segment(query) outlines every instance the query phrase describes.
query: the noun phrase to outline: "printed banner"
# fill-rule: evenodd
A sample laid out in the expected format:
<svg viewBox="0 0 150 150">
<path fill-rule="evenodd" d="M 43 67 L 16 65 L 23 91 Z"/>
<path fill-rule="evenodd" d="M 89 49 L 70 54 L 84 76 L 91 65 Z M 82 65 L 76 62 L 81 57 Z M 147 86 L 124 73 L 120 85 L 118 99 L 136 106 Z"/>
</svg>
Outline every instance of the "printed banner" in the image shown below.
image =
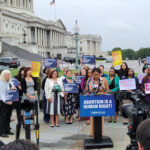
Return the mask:
<svg viewBox="0 0 150 150">
<path fill-rule="evenodd" d="M 85 78 L 85 76 L 77 76 L 76 75 L 75 80 L 77 84 L 81 84 L 81 80 Z"/>
<path fill-rule="evenodd" d="M 80 96 L 80 117 L 87 117 L 104 116 L 115 116 L 115 103 L 114 96 L 112 95 L 101 95 L 97 96 L 93 95 L 85 96 L 87 95 L 84 95 Z"/>
<path fill-rule="evenodd" d="M 44 59 L 44 67 L 47 68 L 57 68 L 57 59 Z"/>
<path fill-rule="evenodd" d="M 127 79 L 123 80 L 119 80 L 119 84 L 120 90 L 132 90 L 136 89 L 136 84 L 135 79 Z"/>
<path fill-rule="evenodd" d="M 14 86 L 17 87 L 19 86 L 19 82 L 16 78 L 12 78 L 12 80 L 11 80 Z"/>
<path fill-rule="evenodd" d="M 122 65 L 122 55 L 121 51 L 114 51 L 113 53 L 112 51 L 113 64 L 115 66 Z"/>
<path fill-rule="evenodd" d="M 70 84 L 64 84 L 64 92 L 67 93 L 79 93 L 78 85 L 76 83 L 72 83 Z"/>
<path fill-rule="evenodd" d="M 139 85 L 140 84 L 142 84 L 142 81 L 146 74 L 147 73 L 141 73 L 143 74 L 138 74 Z"/>
<path fill-rule="evenodd" d="M 92 56 L 86 55 L 85 54 L 82 58 L 82 63 L 85 64 L 95 65 L 96 63 L 96 59 L 95 55 L 90 55 Z"/>
<path fill-rule="evenodd" d="M 5 93 L 5 101 L 8 102 L 14 102 L 19 101 L 19 94 L 18 90 L 7 90 Z"/>
<path fill-rule="evenodd" d="M 150 83 L 145 83 L 145 94 L 150 94 Z"/>
<path fill-rule="evenodd" d="M 31 65 L 32 71 L 32 76 L 35 77 L 39 77 L 40 69 L 40 62 L 38 62 L 32 61 Z"/>
<path fill-rule="evenodd" d="M 150 57 L 146 57 L 146 64 L 149 65 L 150 65 Z"/>
</svg>

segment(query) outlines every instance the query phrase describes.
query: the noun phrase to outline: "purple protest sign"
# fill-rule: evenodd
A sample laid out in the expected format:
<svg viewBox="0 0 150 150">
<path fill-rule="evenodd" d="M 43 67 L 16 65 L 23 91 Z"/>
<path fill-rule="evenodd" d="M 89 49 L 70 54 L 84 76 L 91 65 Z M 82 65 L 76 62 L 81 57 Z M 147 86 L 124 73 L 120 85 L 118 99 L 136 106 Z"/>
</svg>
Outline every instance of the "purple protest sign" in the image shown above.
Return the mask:
<svg viewBox="0 0 150 150">
<path fill-rule="evenodd" d="M 146 73 L 141 73 L 143 74 L 138 74 L 139 85 L 140 84 L 141 84 L 144 77 L 145 77 Z"/>
</svg>

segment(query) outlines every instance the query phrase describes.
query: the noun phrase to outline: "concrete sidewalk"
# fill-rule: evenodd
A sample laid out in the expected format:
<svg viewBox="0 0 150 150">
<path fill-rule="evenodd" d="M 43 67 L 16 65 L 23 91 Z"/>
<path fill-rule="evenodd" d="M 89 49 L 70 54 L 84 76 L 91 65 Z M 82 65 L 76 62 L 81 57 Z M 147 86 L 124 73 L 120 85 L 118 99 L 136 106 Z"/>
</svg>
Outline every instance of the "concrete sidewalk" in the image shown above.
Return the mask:
<svg viewBox="0 0 150 150">
<path fill-rule="evenodd" d="M 77 120 L 75 118 L 74 124 L 70 125 L 65 124 L 63 117 L 60 118 L 60 127 L 57 127 L 51 128 L 49 123 L 48 125 L 43 122 L 42 117 L 42 115 L 44 114 L 40 113 L 40 120 L 40 146 L 39 144 L 40 150 L 82 150 L 84 149 L 83 145 L 83 141 L 84 139 L 89 137 L 90 126 L 85 125 L 85 121 L 79 122 L 75 121 Z M 118 123 L 112 124 L 114 123 L 108 123 L 106 119 L 105 122 L 105 130 L 104 135 L 111 137 L 114 143 L 114 148 L 110 148 L 109 150 L 125 150 L 130 141 L 127 135 L 126 136 L 127 130 L 127 126 L 124 126 L 122 123 L 122 119 L 120 116 L 118 119 Z M 4 143 L 8 143 L 14 140 L 15 140 L 15 136 L 10 136 L 8 139 L 0 138 Z M 15 128 L 17 122 L 16 120 L 11 123 L 12 130 L 14 133 L 16 129 Z M 35 142 L 35 131 L 33 131 L 31 132 L 32 136 L 32 141 Z M 24 139 L 25 135 L 24 129 L 22 129 L 21 134 L 21 138 Z M 11 118 L 16 118 L 15 115 L 17 114 L 13 113 L 13 117 Z M 104 150 L 108 150 L 107 148 Z"/>
</svg>

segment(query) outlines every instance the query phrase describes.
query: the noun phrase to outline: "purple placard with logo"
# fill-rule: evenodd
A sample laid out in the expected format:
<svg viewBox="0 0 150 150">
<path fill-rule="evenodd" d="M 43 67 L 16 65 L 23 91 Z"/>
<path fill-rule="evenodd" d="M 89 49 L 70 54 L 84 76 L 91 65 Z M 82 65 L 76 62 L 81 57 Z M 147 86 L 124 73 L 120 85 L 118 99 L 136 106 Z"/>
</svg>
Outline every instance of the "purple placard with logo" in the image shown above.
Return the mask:
<svg viewBox="0 0 150 150">
<path fill-rule="evenodd" d="M 145 83 L 145 94 L 150 94 L 150 83 Z"/>
<path fill-rule="evenodd" d="M 144 73 L 140 74 L 138 74 L 138 78 L 140 85 L 142 82 L 142 81 L 146 74 Z"/>
</svg>

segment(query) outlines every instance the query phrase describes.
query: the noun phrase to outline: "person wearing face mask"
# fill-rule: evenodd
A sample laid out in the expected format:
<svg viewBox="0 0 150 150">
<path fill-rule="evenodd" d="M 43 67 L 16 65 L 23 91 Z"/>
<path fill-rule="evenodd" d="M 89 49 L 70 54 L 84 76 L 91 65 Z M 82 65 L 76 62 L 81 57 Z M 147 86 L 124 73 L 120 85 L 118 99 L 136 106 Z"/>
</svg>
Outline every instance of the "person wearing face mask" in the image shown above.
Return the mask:
<svg viewBox="0 0 150 150">
<path fill-rule="evenodd" d="M 150 83 L 150 68 L 149 66 L 146 76 L 143 78 L 142 83 L 142 88 L 144 92 L 145 90 L 145 83 Z M 150 101 L 150 94 L 146 94 L 146 99 L 149 103 Z"/>
<path fill-rule="evenodd" d="M 121 80 L 126 79 L 128 76 L 128 66 L 126 62 L 123 62 L 120 69 L 118 70 L 115 69 L 115 73 L 117 74 L 120 79 Z M 111 67 L 114 69 L 114 66 Z"/>
<path fill-rule="evenodd" d="M 11 78 L 11 74 L 9 70 L 5 70 L 1 73 L 0 78 L 0 88 L 1 86 L 0 91 L 0 136 L 4 138 L 8 138 L 9 136 L 7 135 L 14 135 L 14 133 L 10 131 L 10 120 L 12 112 L 12 102 L 6 102 L 5 95 L 4 93 L 8 90 L 14 90 L 16 89 L 13 85 L 10 80 Z"/>
</svg>

